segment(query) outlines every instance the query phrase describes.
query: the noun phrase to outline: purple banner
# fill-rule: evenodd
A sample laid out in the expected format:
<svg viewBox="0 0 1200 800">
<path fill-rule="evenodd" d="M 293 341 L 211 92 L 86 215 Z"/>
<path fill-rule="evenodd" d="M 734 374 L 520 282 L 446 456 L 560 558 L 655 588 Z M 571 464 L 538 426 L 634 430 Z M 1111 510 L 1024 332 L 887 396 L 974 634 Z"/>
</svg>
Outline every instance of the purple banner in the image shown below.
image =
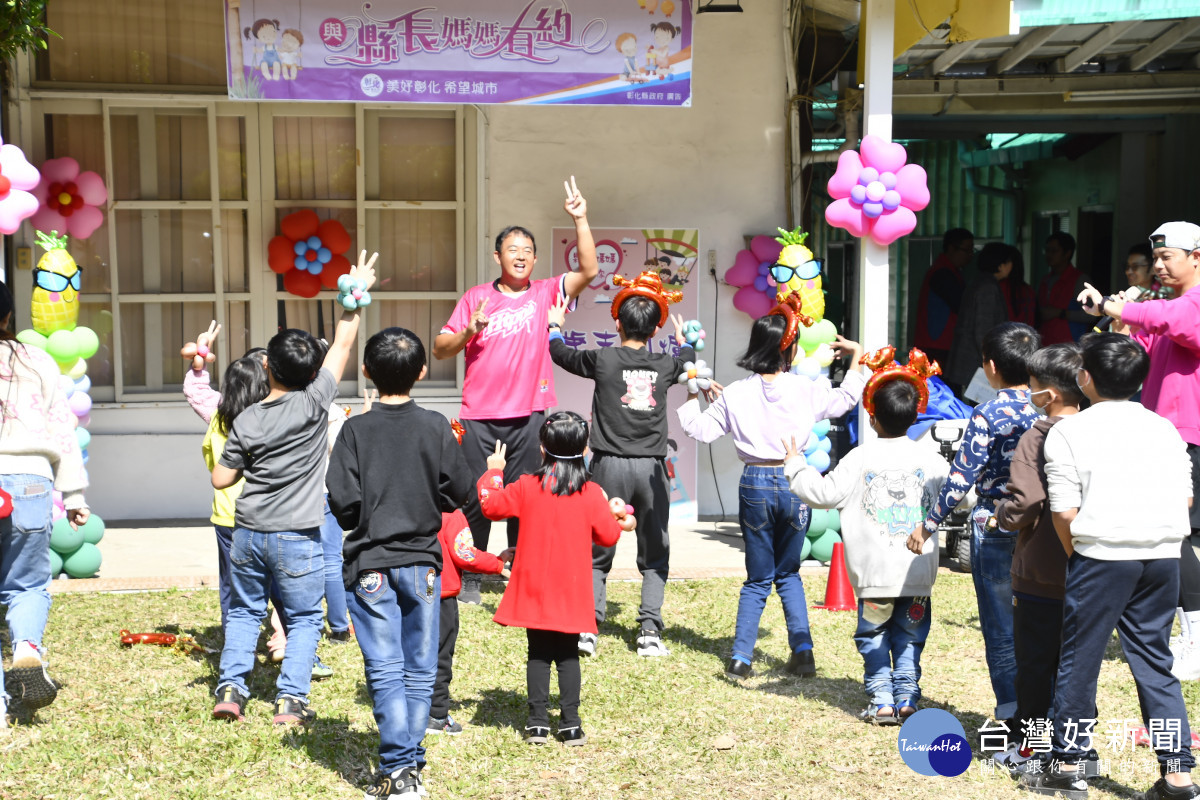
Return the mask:
<svg viewBox="0 0 1200 800">
<path fill-rule="evenodd" d="M 411 103 L 542 104 L 691 106 L 692 19 L 688 0 L 446 0 L 439 5 L 392 0 L 349 3 L 341 0 L 226 0 L 226 16 L 229 96 L 234 99 Z"/>
</svg>

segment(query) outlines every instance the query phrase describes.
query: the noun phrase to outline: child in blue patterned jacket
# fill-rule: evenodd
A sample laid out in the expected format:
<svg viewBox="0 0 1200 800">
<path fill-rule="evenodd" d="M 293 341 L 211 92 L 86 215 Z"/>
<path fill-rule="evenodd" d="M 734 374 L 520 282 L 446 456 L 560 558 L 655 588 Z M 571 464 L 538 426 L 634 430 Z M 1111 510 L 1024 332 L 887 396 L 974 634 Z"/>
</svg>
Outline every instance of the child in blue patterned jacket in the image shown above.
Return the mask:
<svg viewBox="0 0 1200 800">
<path fill-rule="evenodd" d="M 1033 328 L 1023 323 L 1007 322 L 994 326 L 984 337 L 981 349 L 983 369 L 991 385 L 999 391 L 996 398 L 977 407 L 968 425 L 948 478 L 919 534 L 928 539 L 974 484 L 978 498 L 972 513 L 971 565 L 988 668 L 996 701 L 995 720 L 1008 721 L 1016 712 L 1016 663 L 1013 640 L 1011 564 L 1017 534 L 989 524 L 998 501 L 1006 496 L 1012 457 L 1018 441 L 1040 416 L 1030 403 L 1029 376 L 1025 361 L 1040 347 L 1040 337 Z"/>
</svg>

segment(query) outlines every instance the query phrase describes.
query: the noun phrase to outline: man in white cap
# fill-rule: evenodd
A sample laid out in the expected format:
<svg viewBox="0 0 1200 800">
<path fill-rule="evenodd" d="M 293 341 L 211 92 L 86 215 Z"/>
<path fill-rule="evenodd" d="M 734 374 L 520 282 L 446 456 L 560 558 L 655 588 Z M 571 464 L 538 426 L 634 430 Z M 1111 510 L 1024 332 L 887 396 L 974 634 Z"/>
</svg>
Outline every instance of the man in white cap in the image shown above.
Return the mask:
<svg viewBox="0 0 1200 800">
<path fill-rule="evenodd" d="M 1188 446 L 1192 467 L 1193 500 L 1191 508 L 1191 535 L 1184 540 L 1181 554 L 1180 615 L 1182 637 L 1172 648 L 1175 655 L 1173 674 L 1181 680 L 1200 679 L 1200 498 L 1197 494 L 1200 490 L 1200 287 L 1200 225 L 1179 221 L 1162 224 L 1150 237 L 1156 275 L 1163 286 L 1173 289 L 1177 299 L 1130 302 L 1121 294 L 1104 298 L 1089 284 L 1079 296 L 1080 303 L 1093 315 L 1107 315 L 1128 328 L 1131 336 L 1146 348 L 1152 361 L 1142 392 L 1142 404 L 1173 423 Z"/>
</svg>

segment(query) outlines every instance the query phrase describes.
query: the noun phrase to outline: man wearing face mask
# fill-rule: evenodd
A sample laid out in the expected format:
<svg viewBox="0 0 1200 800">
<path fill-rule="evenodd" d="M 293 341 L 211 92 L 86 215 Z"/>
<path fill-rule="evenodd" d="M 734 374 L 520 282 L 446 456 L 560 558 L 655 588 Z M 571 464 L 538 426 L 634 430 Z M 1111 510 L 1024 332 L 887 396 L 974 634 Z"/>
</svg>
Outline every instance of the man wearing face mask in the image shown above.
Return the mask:
<svg viewBox="0 0 1200 800">
<path fill-rule="evenodd" d="M 1063 601 L 1067 559 L 1047 505 L 1044 444 L 1048 431 L 1063 418 L 1077 413 L 1087 402 L 1074 381 L 1083 363 L 1079 348 L 1075 343 L 1058 343 L 1041 348 L 1028 359 L 1030 402 L 1042 416 L 1018 441 L 1012 459 L 1006 497 L 997 504 L 994 517 L 1002 529 L 1018 531 L 1011 569 L 1013 592 L 1013 632 L 1016 667 L 1017 710 L 1013 723 L 1049 718 L 1062 638 Z M 1021 740 L 1033 732 L 1014 730 L 1011 747 L 993 757 L 997 763 L 1017 772 L 1034 756 L 1030 751 L 1021 749 Z"/>
<path fill-rule="evenodd" d="M 1104 298 L 1089 284 L 1077 299 L 1092 315 L 1105 315 L 1115 319 L 1114 330 L 1126 330 L 1149 351 L 1150 369 L 1143 388 L 1141 404 L 1173 423 L 1187 444 L 1192 466 L 1193 496 L 1200 497 L 1200 442 L 1200 254 L 1200 225 L 1179 221 L 1162 224 L 1150 237 L 1155 275 L 1161 284 L 1175 292 L 1175 299 L 1128 303 L 1123 295 Z M 1194 680 L 1200 677 L 1200 501 L 1190 511 L 1191 534 L 1183 541 L 1180 564 L 1180 596 L 1178 613 L 1182 631 L 1180 638 L 1171 645 L 1175 660 L 1172 672 L 1180 680 Z"/>
</svg>

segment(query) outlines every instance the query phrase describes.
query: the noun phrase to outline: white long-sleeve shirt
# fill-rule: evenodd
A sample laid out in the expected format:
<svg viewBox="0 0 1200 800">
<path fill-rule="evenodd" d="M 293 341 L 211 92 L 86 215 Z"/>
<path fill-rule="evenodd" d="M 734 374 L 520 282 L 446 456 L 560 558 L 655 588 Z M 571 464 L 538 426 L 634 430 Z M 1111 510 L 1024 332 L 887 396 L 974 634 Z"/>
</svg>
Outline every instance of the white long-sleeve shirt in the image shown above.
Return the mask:
<svg viewBox="0 0 1200 800">
<path fill-rule="evenodd" d="M 903 437 L 871 440 L 850 451 L 828 475 L 823 476 L 800 456 L 788 460 L 784 468 L 793 492 L 812 507 L 840 509 L 847 570 L 857 596 L 864 598 L 922 597 L 931 595 L 938 568 L 938 548 L 936 534 L 928 540 L 921 556 L 911 553 L 905 544 L 910 534 L 921 525 L 948 475 L 949 464 L 927 445 Z"/>
<path fill-rule="evenodd" d="M 1191 532 L 1187 499 L 1192 496 L 1191 465 L 1184 441 L 1172 423 L 1133 401 L 1106 401 L 1060 421 L 1048 432 L 1044 447 L 1050 507 L 1053 513 L 1079 509 L 1071 527 L 1073 548 L 1082 555 L 1099 560 L 1142 560 L 1180 557 L 1180 541 Z"/>
</svg>

